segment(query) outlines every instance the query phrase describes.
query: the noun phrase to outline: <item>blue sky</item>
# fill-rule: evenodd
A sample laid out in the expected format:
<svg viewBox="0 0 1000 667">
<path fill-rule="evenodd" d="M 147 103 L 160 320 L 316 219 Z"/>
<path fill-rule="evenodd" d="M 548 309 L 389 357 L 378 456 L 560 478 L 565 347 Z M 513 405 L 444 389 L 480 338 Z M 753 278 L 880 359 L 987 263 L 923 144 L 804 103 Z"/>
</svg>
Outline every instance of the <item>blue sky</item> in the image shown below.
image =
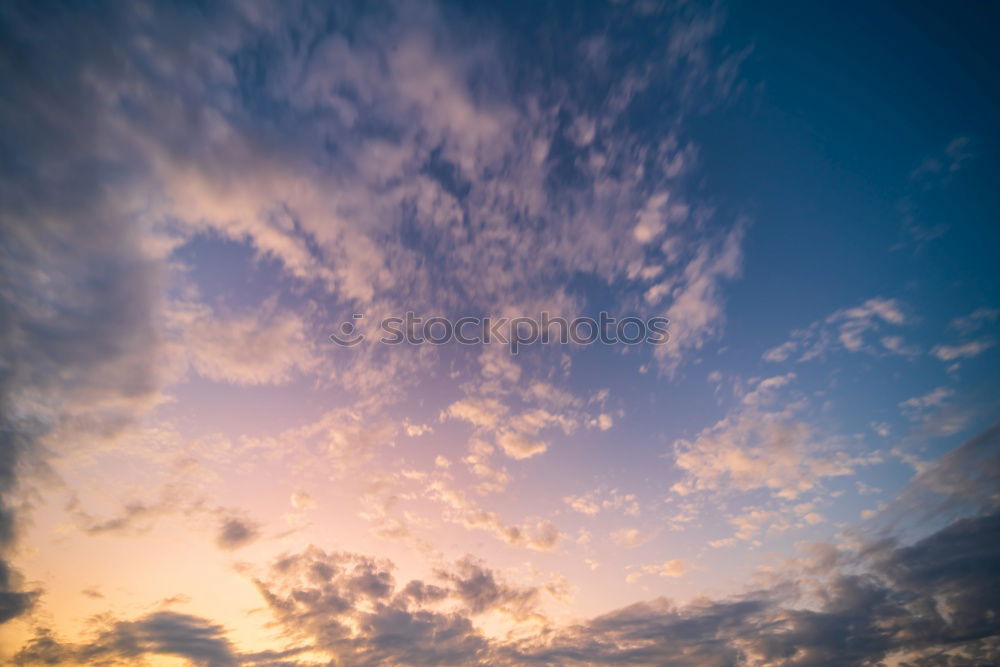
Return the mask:
<svg viewBox="0 0 1000 667">
<path fill-rule="evenodd" d="M 998 293 L 996 8 L 985 4 L 638 3 L 379 3 L 15 4 L 0 10 L 0 128 L 3 461 L 0 470 L 0 631 L 5 659 L 22 664 L 676 664 L 680 665 L 979 664 L 1000 659 L 997 645 Z M 425 317 L 611 316 L 670 319 L 667 345 L 528 345 L 515 356 L 505 344 L 387 345 L 378 342 L 378 321 L 411 311 Z M 355 313 L 365 341 L 347 349 L 328 338 Z"/>
</svg>

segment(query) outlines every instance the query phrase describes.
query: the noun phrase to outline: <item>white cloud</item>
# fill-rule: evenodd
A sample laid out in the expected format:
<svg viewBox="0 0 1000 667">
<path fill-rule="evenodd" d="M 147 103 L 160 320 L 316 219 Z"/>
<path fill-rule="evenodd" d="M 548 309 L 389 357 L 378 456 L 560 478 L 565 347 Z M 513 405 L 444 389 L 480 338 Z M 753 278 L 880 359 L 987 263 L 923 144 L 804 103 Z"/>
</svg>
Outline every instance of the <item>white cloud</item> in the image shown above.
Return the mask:
<svg viewBox="0 0 1000 667">
<path fill-rule="evenodd" d="M 776 392 L 782 388 L 790 384 L 796 377 L 796 373 L 789 373 L 785 375 L 769 377 L 758 382 L 754 389 L 744 395 L 742 401 L 745 405 L 753 406 L 766 405 L 772 402 L 776 399 Z"/>
<path fill-rule="evenodd" d="M 317 508 L 317 503 L 311 494 L 300 490 L 294 492 L 291 496 L 290 500 L 292 507 L 298 510 L 309 510 Z"/>
<path fill-rule="evenodd" d="M 902 303 L 895 299 L 876 297 L 867 300 L 859 306 L 837 310 L 822 320 L 814 322 L 805 328 L 793 331 L 789 340 L 766 351 L 763 356 L 764 361 L 783 362 L 798 353 L 798 362 L 804 362 L 822 356 L 839 346 L 851 352 L 875 352 L 869 341 L 870 336 L 888 326 L 897 327 L 910 323 Z M 879 340 L 882 349 L 899 355 L 912 356 L 920 352 L 915 347 L 906 345 L 904 339 L 897 335 L 882 335 Z"/>
<path fill-rule="evenodd" d="M 952 389 L 945 387 L 939 387 L 923 395 L 899 402 L 899 406 L 905 410 L 925 410 L 931 408 L 939 407 L 949 398 L 955 393 Z"/>
<path fill-rule="evenodd" d="M 932 350 L 932 354 L 940 360 L 946 362 L 954 361 L 960 359 L 972 358 L 977 356 L 994 345 L 994 341 L 987 339 L 979 340 L 957 345 L 937 345 Z"/>
<path fill-rule="evenodd" d="M 659 192 L 650 196 L 642 210 L 638 211 L 636 224 L 633 231 L 635 238 L 641 243 L 650 243 L 666 229 L 666 222 L 664 210 L 669 200 L 669 192 Z"/>
<path fill-rule="evenodd" d="M 906 321 L 898 301 L 891 299 L 873 298 L 856 307 L 838 311 L 827 318 L 827 323 L 836 324 L 839 328 L 839 339 L 845 348 L 853 352 L 860 350 L 863 345 L 863 337 L 866 332 L 875 328 L 880 320 L 888 324 L 901 325 Z"/>
<path fill-rule="evenodd" d="M 626 527 L 614 531 L 611 535 L 612 540 L 619 546 L 625 548 L 635 548 L 648 542 L 655 537 L 655 533 L 645 532 L 635 527 Z"/>
<path fill-rule="evenodd" d="M 824 478 L 853 474 L 855 467 L 873 461 L 871 456 L 849 456 L 843 452 L 831 449 L 819 440 L 810 424 L 794 418 L 795 403 L 779 411 L 765 411 L 758 408 L 756 397 L 750 404 L 725 417 L 712 426 L 704 429 L 692 440 L 679 440 L 674 443 L 674 463 L 685 474 L 682 480 L 673 485 L 672 491 L 682 497 L 700 491 L 723 492 L 742 492 L 765 488 L 778 498 L 793 499 L 815 488 Z M 785 384 L 789 378 L 782 376 L 780 381 L 772 382 L 771 390 Z M 759 386 L 750 396 L 758 396 Z"/>
<path fill-rule="evenodd" d="M 616 488 L 605 493 L 598 489 L 581 496 L 564 496 L 564 502 L 577 512 L 592 516 L 603 510 L 614 510 L 619 511 L 628 516 L 638 516 L 640 512 L 640 504 L 636 495 L 631 493 L 620 493 Z"/>
<path fill-rule="evenodd" d="M 243 385 L 280 384 L 292 378 L 294 373 L 310 371 L 318 365 L 303 319 L 294 312 L 277 309 L 273 303 L 264 303 L 262 308 L 246 314 L 219 313 L 200 303 L 175 303 L 168 313 L 168 326 L 179 333 L 178 353 L 187 359 L 197 373 L 209 379 Z"/>
<path fill-rule="evenodd" d="M 921 352 L 917 346 L 907 345 L 904 339 L 900 336 L 883 336 L 880 341 L 885 349 L 893 353 L 904 356 L 915 356 Z"/>
<path fill-rule="evenodd" d="M 463 420 L 479 427 L 495 427 L 502 416 L 506 414 L 507 408 L 496 399 L 488 398 L 466 398 L 451 404 L 441 415 L 442 419 L 448 417 Z"/>
<path fill-rule="evenodd" d="M 673 559 L 663 562 L 662 564 L 653 566 L 646 566 L 646 571 L 653 574 L 663 577 L 676 578 L 685 574 L 689 569 L 688 565 L 683 561 L 678 559 Z"/>
<path fill-rule="evenodd" d="M 596 124 L 593 118 L 585 115 L 579 115 L 573 121 L 569 127 L 568 132 L 569 137 L 577 146 L 584 147 L 589 145 L 593 142 L 596 132 Z"/>
<path fill-rule="evenodd" d="M 529 458 L 544 453 L 548 447 L 546 443 L 541 441 L 532 439 L 519 433 L 505 432 L 500 435 L 498 439 L 498 444 L 505 453 L 512 458 L 519 459 Z"/>
<path fill-rule="evenodd" d="M 606 431 L 612 428 L 614 423 L 612 416 L 606 413 L 601 413 L 594 419 L 590 420 L 587 425 L 596 427 L 602 431 Z"/>
<path fill-rule="evenodd" d="M 1000 310 L 986 307 L 981 307 L 964 316 L 953 319 L 949 324 L 949 328 L 953 329 L 964 335 L 973 333 L 983 327 L 996 321 L 1000 316 Z"/>
<path fill-rule="evenodd" d="M 600 510 L 600 506 L 595 502 L 585 497 L 580 497 L 568 496 L 563 499 L 572 509 L 583 514 L 591 516 L 596 515 Z"/>
<path fill-rule="evenodd" d="M 465 494 L 458 490 L 450 488 L 441 481 L 435 481 L 426 486 L 427 493 L 451 510 L 447 518 L 471 530 L 484 530 L 491 533 L 500 540 L 512 546 L 526 548 L 538 551 L 549 551 L 554 550 L 563 536 L 551 521 L 544 519 L 530 519 L 519 525 L 507 524 L 498 513 L 486 510 L 470 500 Z"/>
<path fill-rule="evenodd" d="M 787 360 L 794 352 L 798 344 L 795 340 L 790 340 L 766 351 L 762 358 L 766 361 L 775 362 L 782 362 Z"/>
<path fill-rule="evenodd" d="M 433 427 L 428 424 L 415 424 L 407 422 L 404 426 L 404 429 L 408 436 L 413 437 L 418 437 L 425 434 L 433 432 Z"/>
<path fill-rule="evenodd" d="M 889 424 L 884 422 L 872 422 L 870 425 L 873 430 L 882 438 L 888 437 L 891 432 L 891 428 Z"/>
<path fill-rule="evenodd" d="M 682 284 L 673 290 L 671 304 L 664 313 L 670 324 L 670 342 L 656 348 L 656 355 L 665 363 L 668 370 L 675 369 L 684 355 L 701 349 L 709 338 L 718 334 L 724 319 L 721 290 L 723 281 L 737 277 L 741 269 L 742 259 L 741 245 L 745 227 L 740 223 L 727 234 L 718 248 L 714 249 L 709 245 L 701 245 L 693 259 L 684 267 Z"/>
</svg>

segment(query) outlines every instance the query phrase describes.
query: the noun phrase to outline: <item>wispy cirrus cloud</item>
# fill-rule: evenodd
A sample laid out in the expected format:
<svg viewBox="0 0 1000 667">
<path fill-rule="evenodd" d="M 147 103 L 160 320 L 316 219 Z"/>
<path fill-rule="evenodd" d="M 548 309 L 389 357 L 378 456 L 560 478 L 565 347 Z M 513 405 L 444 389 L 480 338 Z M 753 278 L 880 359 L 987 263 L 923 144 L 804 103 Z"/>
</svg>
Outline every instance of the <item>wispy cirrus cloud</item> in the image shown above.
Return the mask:
<svg viewBox="0 0 1000 667">
<path fill-rule="evenodd" d="M 904 325 L 909 322 L 903 304 L 897 300 L 875 297 L 855 307 L 839 309 L 820 321 L 814 322 L 805 328 L 793 331 L 789 340 L 766 351 L 762 359 L 771 362 L 783 362 L 798 354 L 797 362 L 804 362 L 823 356 L 839 347 L 851 352 L 870 351 L 881 349 L 897 354 L 910 355 L 912 350 L 899 335 L 882 336 L 879 346 L 875 346 L 870 339 L 874 333 Z"/>
</svg>

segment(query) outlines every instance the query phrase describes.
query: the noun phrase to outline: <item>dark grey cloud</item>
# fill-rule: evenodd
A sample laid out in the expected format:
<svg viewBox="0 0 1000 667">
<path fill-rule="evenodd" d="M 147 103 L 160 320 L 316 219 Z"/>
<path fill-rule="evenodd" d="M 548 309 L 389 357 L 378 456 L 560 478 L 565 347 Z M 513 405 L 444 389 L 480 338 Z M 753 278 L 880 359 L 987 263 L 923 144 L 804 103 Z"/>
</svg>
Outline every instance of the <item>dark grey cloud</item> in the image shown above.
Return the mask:
<svg viewBox="0 0 1000 667">
<path fill-rule="evenodd" d="M 436 573 L 440 579 L 452 585 L 455 597 L 462 601 L 470 614 L 478 614 L 491 609 L 502 609 L 510 611 L 516 616 L 522 616 L 533 609 L 539 601 L 539 591 L 535 588 L 522 588 L 514 587 L 498 580 L 494 572 L 479 561 L 467 556 L 458 562 L 453 569 L 439 569 Z"/>
<path fill-rule="evenodd" d="M 975 513 L 983 513 L 1000 509 L 1000 422 L 997 422 L 936 461 L 925 466 L 906 487 L 890 508 L 890 513 L 896 515 L 898 520 L 912 519 L 921 522 L 941 517 L 950 518 Z"/>
<path fill-rule="evenodd" d="M 102 653 L 132 657 L 148 654 L 173 655 L 186 658 L 197 664 L 219 667 L 236 664 L 237 660 L 231 645 L 225 638 L 223 627 L 193 616 L 161 610 L 138 621 L 120 622 L 100 637 L 95 645 L 90 647 L 86 653 L 98 656 Z"/>
<path fill-rule="evenodd" d="M 736 599 L 677 608 L 665 600 L 632 605 L 559 634 L 544 646 L 503 646 L 496 649 L 514 663 L 561 664 L 723 665 L 746 664 L 802 666 L 879 664 L 891 654 L 906 660 L 932 660 L 951 652 L 940 664 L 973 665 L 993 663 L 1000 658 L 1000 583 L 1000 513 L 960 520 L 909 547 L 882 543 L 865 553 L 865 574 L 838 574 L 824 581 L 795 581 L 795 588 L 819 584 L 821 603 L 811 608 L 792 607 L 788 591 L 778 587 L 751 593 Z"/>
<path fill-rule="evenodd" d="M 67 508 L 68 513 L 84 518 L 87 522 L 82 528 L 83 532 L 89 535 L 118 534 L 140 534 L 149 530 L 152 526 L 155 519 L 162 515 L 164 509 L 158 506 L 136 501 L 126 503 L 119 514 L 110 518 L 102 520 L 92 520 L 75 506 L 77 502 L 73 501 Z"/>
<path fill-rule="evenodd" d="M 310 547 L 306 552 L 286 557 L 275 563 L 268 577 L 258 580 L 257 585 L 278 621 L 301 640 L 339 656 L 345 664 L 368 665 L 391 664 L 431 665 L 436 664 L 474 664 L 486 655 L 488 643 L 475 629 L 470 619 L 458 613 L 442 611 L 433 606 L 455 593 L 451 590 L 417 581 L 410 582 L 398 592 L 389 563 L 356 554 L 330 553 Z"/>
<path fill-rule="evenodd" d="M 52 6 L 43 11 L 29 3 L 9 3 L 0 8 L 0 82 L 6 92 L 0 104 L 0 338 L 4 362 L 0 366 L 0 555 L 9 551 L 15 538 L 17 519 L 9 502 L 25 474 L 44 472 L 44 449 L 56 438 L 70 446 L 96 436 L 109 437 L 120 431 L 157 393 L 159 335 L 155 323 L 163 271 L 142 247 L 143 229 L 106 196 L 108 183 L 129 181 L 130 175 L 103 157 L 99 91 L 86 81 L 86 70 L 113 69 L 122 63 L 107 39 L 92 43 L 94 17 L 75 17 L 69 9 Z M 0 570 L 1 620 L 5 620 L 27 610 L 31 596 L 12 589 L 14 579 L 8 565 Z M 87 64 L 77 56 L 86 51 Z"/>
<path fill-rule="evenodd" d="M 216 537 L 216 542 L 219 547 L 228 550 L 232 550 L 248 545 L 259 537 L 259 526 L 254 522 L 238 517 L 230 517 L 223 520 Z"/>
<path fill-rule="evenodd" d="M 16 582 L 16 574 L 7 562 L 0 560 L 0 624 L 20 615 L 29 610 L 40 591 L 22 591 Z"/>
<path fill-rule="evenodd" d="M 126 664 L 150 655 L 173 656 L 188 659 L 192 664 L 207 667 L 225 667 L 240 664 L 241 660 L 226 637 L 223 627 L 197 617 L 168 611 L 159 611 L 134 621 L 117 621 L 100 630 L 92 641 L 84 645 L 62 644 L 49 633 L 44 631 L 38 634 L 14 656 L 14 664 L 60 664 L 73 662 L 88 664 Z"/>
<path fill-rule="evenodd" d="M 79 500 L 74 495 L 65 507 L 65 511 L 74 518 L 80 531 L 87 535 L 97 537 L 107 535 L 129 536 L 134 537 L 143 535 L 153 528 L 158 520 L 169 515 L 178 515 L 194 520 L 207 519 L 212 522 L 217 546 L 226 550 L 238 549 L 260 538 L 262 529 L 259 523 L 244 516 L 242 511 L 237 508 L 212 505 L 185 485 L 179 477 L 166 483 L 148 500 L 133 500 L 124 502 L 117 512 L 105 518 L 96 517 L 81 508 Z M 178 467 L 182 471 L 186 466 L 182 465 Z"/>
</svg>

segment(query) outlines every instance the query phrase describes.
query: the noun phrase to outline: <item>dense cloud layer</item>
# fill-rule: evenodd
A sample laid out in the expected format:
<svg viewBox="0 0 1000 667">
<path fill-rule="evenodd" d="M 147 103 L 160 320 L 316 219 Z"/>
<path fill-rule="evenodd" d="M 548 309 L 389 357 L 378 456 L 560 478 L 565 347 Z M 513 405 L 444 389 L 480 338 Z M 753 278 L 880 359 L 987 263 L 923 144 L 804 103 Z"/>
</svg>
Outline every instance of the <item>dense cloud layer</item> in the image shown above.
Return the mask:
<svg viewBox="0 0 1000 667">
<path fill-rule="evenodd" d="M 134 216 L 135 203 L 108 197 L 110 183 L 128 184 L 135 177 L 116 163 L 103 160 L 100 92 L 86 81 L 82 63 L 73 63 L 72 55 L 86 49 L 98 67 L 113 69 L 120 64 L 117 54 L 88 43 L 86 36 L 58 18 L 46 25 L 8 5 L 0 22 L 4 56 L 0 61 L 0 76 L 8 93 L 0 104 L 0 134 L 3 138 L 0 162 L 0 200 L 4 201 L 0 231 L 0 344 L 4 350 L 0 373 L 0 551 L 10 549 L 17 524 L 10 503 L 20 476 L 40 471 L 43 450 L 51 441 L 68 439 L 72 447 L 113 436 L 158 399 L 162 340 L 156 322 L 165 270 L 147 245 L 146 227 Z M 10 618 L 27 608 L 29 594 L 10 591 L 13 576 L 8 566 L 0 568 L 0 585 L 5 589 L 0 616 Z M 36 39 L 38 29 L 52 37 L 45 47 Z"/>
</svg>

